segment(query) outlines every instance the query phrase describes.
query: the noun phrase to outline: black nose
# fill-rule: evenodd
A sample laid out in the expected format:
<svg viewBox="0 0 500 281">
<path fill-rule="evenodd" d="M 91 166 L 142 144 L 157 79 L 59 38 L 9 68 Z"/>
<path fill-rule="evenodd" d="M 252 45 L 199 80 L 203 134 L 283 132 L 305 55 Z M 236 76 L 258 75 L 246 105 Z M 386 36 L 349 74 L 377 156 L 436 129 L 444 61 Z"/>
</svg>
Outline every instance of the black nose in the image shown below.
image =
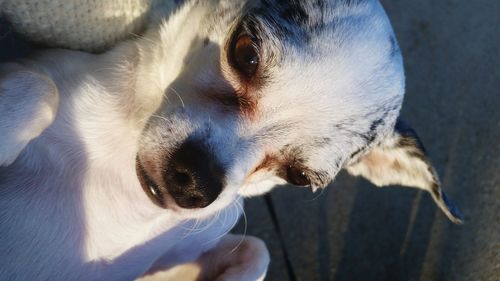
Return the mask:
<svg viewBox="0 0 500 281">
<path fill-rule="evenodd" d="M 166 170 L 163 176 L 168 190 L 170 194 L 178 205 L 183 208 L 202 208 L 207 206 L 213 202 L 222 191 L 223 185 L 224 172 L 221 166 L 205 146 L 199 142 L 191 140 L 187 140 L 174 152 L 168 161 Z"/>
</svg>

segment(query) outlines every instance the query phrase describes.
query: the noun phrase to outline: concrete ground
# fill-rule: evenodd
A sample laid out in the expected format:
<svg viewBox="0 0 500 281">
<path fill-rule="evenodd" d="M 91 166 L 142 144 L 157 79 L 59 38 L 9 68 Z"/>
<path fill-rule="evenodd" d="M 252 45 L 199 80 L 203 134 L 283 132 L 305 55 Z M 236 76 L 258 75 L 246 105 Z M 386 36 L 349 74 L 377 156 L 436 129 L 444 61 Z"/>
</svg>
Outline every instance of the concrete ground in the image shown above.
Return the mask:
<svg viewBox="0 0 500 281">
<path fill-rule="evenodd" d="M 320 195 L 296 188 L 284 188 L 273 191 L 270 197 L 248 200 L 246 210 L 248 225 L 247 233 L 264 238 L 271 249 L 272 260 L 267 280 L 426 281 L 430 280 L 469 281 L 500 281 L 500 0 L 461 1 L 453 0 L 428 0 L 384 0 L 383 4 L 391 19 L 403 53 L 407 77 L 407 92 L 402 115 L 418 132 L 442 180 L 443 188 L 465 215 L 466 223 L 461 226 L 453 225 L 434 205 L 429 195 L 412 189 L 393 187 L 378 189 L 362 179 L 350 177 L 344 172 Z M 275 209 L 277 226 L 273 225 L 271 209 L 265 200 Z M 242 232 L 242 224 L 237 231 Z"/>
<path fill-rule="evenodd" d="M 461 226 L 452 225 L 436 208 L 428 195 L 417 190 L 395 187 L 379 189 L 363 180 L 341 173 L 333 183 L 320 194 L 313 194 L 308 190 L 296 188 L 283 188 L 275 190 L 269 196 L 247 200 L 246 213 L 248 223 L 246 233 L 263 238 L 270 248 L 272 259 L 267 280 L 281 280 L 418 281 L 438 280 L 449 281 L 500 281 L 500 0 L 459 1 L 455 0 L 392 0 L 383 2 L 392 21 L 404 56 L 407 78 L 407 93 L 402 115 L 419 133 L 442 180 L 443 188 L 465 215 L 466 223 Z M 30 52 L 29 47 L 4 34 L 6 30 L 0 21 L 0 61 Z M 244 232 L 244 226 L 242 222 L 234 232 Z"/>
</svg>

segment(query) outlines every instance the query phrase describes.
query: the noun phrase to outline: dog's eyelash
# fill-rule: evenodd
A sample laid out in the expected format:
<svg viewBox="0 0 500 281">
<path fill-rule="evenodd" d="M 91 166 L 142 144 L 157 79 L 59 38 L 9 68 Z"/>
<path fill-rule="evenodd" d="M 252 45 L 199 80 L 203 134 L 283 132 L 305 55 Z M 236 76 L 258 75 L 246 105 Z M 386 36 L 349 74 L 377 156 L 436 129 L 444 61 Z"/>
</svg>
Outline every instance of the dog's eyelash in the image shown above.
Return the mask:
<svg viewBox="0 0 500 281">
<path fill-rule="evenodd" d="M 217 97 L 217 100 L 221 103 L 226 106 L 239 106 L 240 104 L 240 98 L 237 96 L 225 96 L 223 97 Z"/>
<path fill-rule="evenodd" d="M 243 108 L 250 107 L 253 105 L 252 101 L 248 99 L 245 95 L 237 93 L 233 93 L 231 94 L 215 96 L 215 99 L 222 104 L 229 107 L 234 107 Z"/>
</svg>

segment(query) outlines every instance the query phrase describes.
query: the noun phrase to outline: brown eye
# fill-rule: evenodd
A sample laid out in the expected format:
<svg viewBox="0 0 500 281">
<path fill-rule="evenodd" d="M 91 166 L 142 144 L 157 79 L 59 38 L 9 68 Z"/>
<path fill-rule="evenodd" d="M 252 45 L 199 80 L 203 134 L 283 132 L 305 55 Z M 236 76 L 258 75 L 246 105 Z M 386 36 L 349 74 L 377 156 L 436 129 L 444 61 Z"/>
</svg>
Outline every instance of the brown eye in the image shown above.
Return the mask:
<svg viewBox="0 0 500 281">
<path fill-rule="evenodd" d="M 288 182 L 293 185 L 302 186 L 307 186 L 311 184 L 310 180 L 309 180 L 304 171 L 304 170 L 298 168 L 292 165 L 287 166 L 286 174 L 287 182 Z"/>
<path fill-rule="evenodd" d="M 258 47 L 256 43 L 254 38 L 248 35 L 240 35 L 235 41 L 233 45 L 232 56 L 232 62 L 234 67 L 242 74 L 248 79 L 252 78 L 256 72 L 259 64 L 259 56 Z"/>
</svg>

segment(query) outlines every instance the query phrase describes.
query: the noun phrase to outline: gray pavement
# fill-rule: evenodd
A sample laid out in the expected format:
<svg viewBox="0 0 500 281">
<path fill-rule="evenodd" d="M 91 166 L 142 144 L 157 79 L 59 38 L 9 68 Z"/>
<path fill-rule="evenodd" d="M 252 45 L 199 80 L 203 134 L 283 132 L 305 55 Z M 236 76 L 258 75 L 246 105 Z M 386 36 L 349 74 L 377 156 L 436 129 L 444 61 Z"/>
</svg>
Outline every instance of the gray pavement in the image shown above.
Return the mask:
<svg viewBox="0 0 500 281">
<path fill-rule="evenodd" d="M 466 223 L 461 226 L 452 225 L 436 208 L 429 195 L 412 189 L 393 187 L 378 189 L 362 179 L 350 177 L 344 172 L 320 195 L 296 188 L 284 188 L 273 191 L 271 195 L 283 241 L 294 275 L 287 280 L 378 280 L 411 281 L 443 280 L 500 281 L 500 0 L 465 1 L 387 0 L 382 2 L 392 21 L 404 56 L 407 79 L 407 92 L 402 115 L 418 132 L 442 180 L 443 188 L 465 215 Z M 273 259 L 267 280 L 286 280 L 282 275 L 287 273 L 285 258 L 275 239 L 277 229 L 270 235 L 268 223 L 260 218 L 270 214 L 262 199 L 252 199 L 247 203 L 248 234 L 264 237 L 271 246 Z"/>
</svg>

